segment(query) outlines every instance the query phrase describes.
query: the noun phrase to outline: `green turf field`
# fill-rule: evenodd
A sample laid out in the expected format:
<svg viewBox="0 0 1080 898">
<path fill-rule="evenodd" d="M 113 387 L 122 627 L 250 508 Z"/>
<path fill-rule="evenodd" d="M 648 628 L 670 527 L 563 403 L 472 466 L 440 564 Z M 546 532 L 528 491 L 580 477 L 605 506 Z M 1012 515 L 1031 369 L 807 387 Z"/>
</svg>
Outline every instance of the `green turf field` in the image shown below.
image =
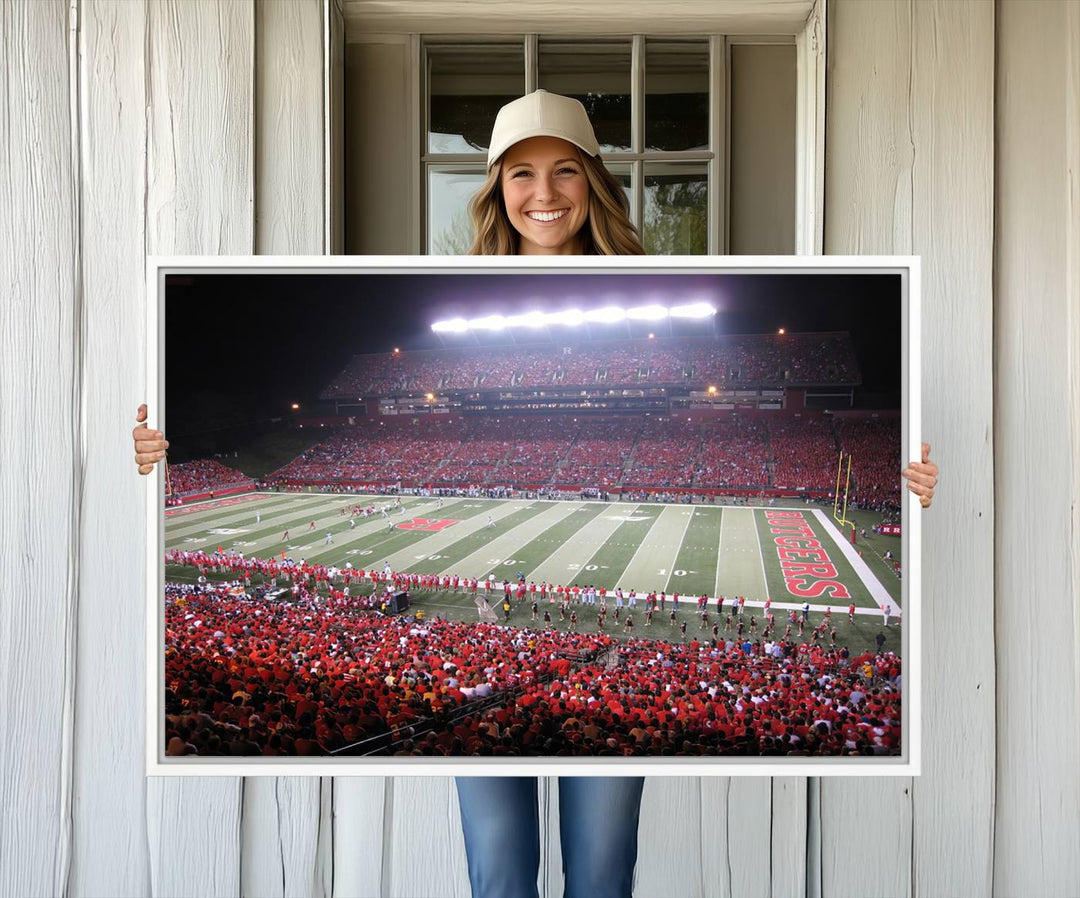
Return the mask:
<svg viewBox="0 0 1080 898">
<path fill-rule="evenodd" d="M 440 509 L 433 498 L 404 497 L 405 512 L 357 519 L 353 529 L 341 509 L 359 502 L 380 506 L 394 501 L 385 497 L 267 493 L 228 498 L 169 510 L 166 520 L 166 549 L 236 549 L 246 556 L 286 556 L 328 566 L 382 569 L 386 562 L 396 571 L 514 579 L 519 571 L 530 581 L 666 592 L 689 597 L 746 595 L 745 616 L 762 617 L 761 603 L 770 595 L 779 633 L 783 632 L 788 610 L 810 601 L 812 624 L 830 607 L 839 642 L 855 650 L 873 647 L 873 638 L 882 628 L 881 603 L 900 608 L 900 582 L 881 555 L 888 549 L 899 554 L 900 538 L 875 536 L 854 546 L 842 539 L 828 512 L 800 504 L 766 507 L 473 499 L 444 499 Z M 476 619 L 473 597 L 441 592 L 414 595 L 414 604 L 454 618 Z M 639 600 L 634 635 L 679 638 L 665 614 L 656 614 L 652 628 L 644 628 L 643 609 Z M 703 633 L 693 601 L 681 604 L 679 620 L 687 620 L 687 639 Z M 530 602 L 514 607 L 512 624 L 532 625 Z M 596 630 L 595 609 L 579 609 L 579 630 Z M 791 546 L 807 546 L 807 539 L 817 539 L 821 547 L 814 558 L 801 557 Z M 887 649 L 901 650 L 896 620 L 887 632 Z M 182 580 L 194 576 L 190 569 L 169 567 L 168 578 Z M 614 599 L 610 601 L 606 631 L 622 636 L 622 628 L 611 621 Z M 854 600 L 857 610 L 855 625 L 847 622 L 847 605 Z M 856 524 L 869 526 L 875 516 L 855 516 Z M 851 598 L 828 594 L 828 590 L 846 590 Z M 786 574 L 780 554 L 788 550 Z M 777 539 L 802 541 L 777 545 Z M 565 626 L 553 612 L 555 626 Z"/>
</svg>

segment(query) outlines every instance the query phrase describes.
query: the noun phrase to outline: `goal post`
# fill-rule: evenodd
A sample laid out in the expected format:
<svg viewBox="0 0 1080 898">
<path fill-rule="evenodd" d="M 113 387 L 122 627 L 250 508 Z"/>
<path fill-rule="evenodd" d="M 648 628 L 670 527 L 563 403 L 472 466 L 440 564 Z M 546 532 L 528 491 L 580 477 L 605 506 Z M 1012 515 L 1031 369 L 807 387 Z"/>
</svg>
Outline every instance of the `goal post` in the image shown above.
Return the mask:
<svg viewBox="0 0 1080 898">
<path fill-rule="evenodd" d="M 834 495 L 834 504 L 833 515 L 835 520 L 844 527 L 850 527 L 850 540 L 855 543 L 855 523 L 847 518 L 848 502 L 850 489 L 851 469 L 851 453 L 844 453 L 842 449 L 839 454 Z"/>
</svg>

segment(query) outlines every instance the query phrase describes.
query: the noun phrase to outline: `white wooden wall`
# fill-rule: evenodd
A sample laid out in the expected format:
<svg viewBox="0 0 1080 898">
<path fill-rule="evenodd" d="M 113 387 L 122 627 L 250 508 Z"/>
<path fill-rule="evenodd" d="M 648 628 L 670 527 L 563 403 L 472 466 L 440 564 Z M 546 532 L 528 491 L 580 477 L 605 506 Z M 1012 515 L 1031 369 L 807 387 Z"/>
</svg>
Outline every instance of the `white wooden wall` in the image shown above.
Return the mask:
<svg viewBox="0 0 1080 898">
<path fill-rule="evenodd" d="M 144 394 L 144 253 L 323 253 L 340 239 L 339 129 L 326 127 L 341 99 L 330 72 L 340 71 L 342 21 L 335 0 L 6 0 L 0 8 L 0 184 L 0 723 L 0 896 L 465 896 L 468 890 L 453 782 L 405 778 L 147 780 L 144 776 L 143 482 L 130 461 L 131 415 Z M 924 280 L 924 430 L 943 469 L 940 496 L 926 518 L 924 665 L 924 775 L 916 780 L 684 779 L 645 786 L 638 896 L 819 895 L 1074 895 L 1080 882 L 1080 140 L 1080 3 L 829 1 L 825 251 L 921 254 Z M 544 884 L 550 896 L 560 895 L 556 791 L 545 781 Z"/>
</svg>

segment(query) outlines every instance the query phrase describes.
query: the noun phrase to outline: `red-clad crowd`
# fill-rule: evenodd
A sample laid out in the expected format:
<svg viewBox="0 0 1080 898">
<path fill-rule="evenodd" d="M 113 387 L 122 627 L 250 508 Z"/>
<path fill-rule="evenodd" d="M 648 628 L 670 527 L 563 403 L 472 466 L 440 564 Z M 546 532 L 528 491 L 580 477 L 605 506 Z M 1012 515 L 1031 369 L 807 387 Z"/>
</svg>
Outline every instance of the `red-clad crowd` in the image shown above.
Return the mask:
<svg viewBox="0 0 1080 898">
<path fill-rule="evenodd" d="M 612 386 L 737 384 L 741 386 L 828 385 L 857 383 L 860 375 L 849 335 L 835 334 L 735 335 L 713 338 L 661 338 L 646 340 L 600 341 L 565 345 L 428 350 L 354 356 L 322 395 L 327 399 L 436 391 L 603 385 Z"/>
<path fill-rule="evenodd" d="M 547 485 L 600 488 L 793 489 L 831 492 L 835 487 L 839 444 L 854 454 L 851 501 L 879 509 L 899 503 L 899 418 L 846 418 L 835 416 L 808 413 L 767 418 L 732 417 L 702 423 L 661 416 L 590 417 L 538 420 L 415 419 L 373 421 L 338 431 L 269 476 L 272 482 L 398 483 L 414 486 L 512 486 L 520 489 Z"/>
<path fill-rule="evenodd" d="M 867 508 L 899 507 L 901 492 L 900 478 L 897 474 L 901 466 L 900 457 L 901 442 L 900 417 L 883 418 L 858 418 L 838 417 L 836 421 L 837 434 L 843 449 L 852 455 L 852 481 L 854 487 L 849 500 Z"/>
<path fill-rule="evenodd" d="M 773 483 L 778 488 L 800 489 L 835 490 L 838 455 L 837 444 L 828 418 L 804 416 L 799 418 L 785 418 L 769 420 L 770 446 L 774 464 Z"/>
<path fill-rule="evenodd" d="M 193 461 L 169 465 L 168 471 L 172 493 L 178 495 L 212 491 L 240 485 L 248 485 L 252 483 L 252 479 L 241 472 L 228 467 L 215 459 L 199 459 Z"/>
<path fill-rule="evenodd" d="M 733 418 L 729 421 L 706 424 L 702 429 L 702 447 L 696 463 L 695 486 L 711 485 L 717 487 L 742 486 L 763 486 L 771 483 L 768 467 L 768 434 L 765 422 L 761 420 Z"/>
<path fill-rule="evenodd" d="M 832 649 L 785 644 L 672 644 L 634 640 L 618 649 L 607 636 L 386 616 L 322 601 L 300 584 L 294 602 L 258 600 L 239 586 L 168 586 L 165 599 L 165 742 L 168 755 L 322 755 L 362 743 L 358 751 L 426 755 L 895 755 L 900 749 L 900 660 L 888 652 L 848 660 Z"/>
</svg>

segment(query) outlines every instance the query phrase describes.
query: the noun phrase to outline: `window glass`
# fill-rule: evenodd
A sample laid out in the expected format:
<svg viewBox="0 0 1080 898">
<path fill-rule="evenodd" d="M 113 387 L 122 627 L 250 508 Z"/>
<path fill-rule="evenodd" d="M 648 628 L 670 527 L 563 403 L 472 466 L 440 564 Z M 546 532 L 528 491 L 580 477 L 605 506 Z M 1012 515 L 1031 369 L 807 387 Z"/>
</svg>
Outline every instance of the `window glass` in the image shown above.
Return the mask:
<svg viewBox="0 0 1080 898">
<path fill-rule="evenodd" d="M 646 163 L 644 171 L 644 225 L 643 230 L 644 246 L 647 253 L 660 255 L 683 254 L 706 254 L 708 235 L 707 169 L 705 163 Z"/>
<path fill-rule="evenodd" d="M 577 43 L 564 41 L 542 40 L 538 43 L 538 87 L 548 91 L 574 97 L 584 105 L 593 125 L 602 153 L 629 151 L 631 147 L 631 65 L 632 47 L 630 41 Z"/>
<path fill-rule="evenodd" d="M 427 55 L 428 69 L 429 127 L 426 143 L 428 153 L 459 153 L 486 152 L 493 124 L 498 110 L 509 101 L 523 95 L 525 91 L 524 44 L 518 42 L 511 44 L 482 44 L 428 47 Z"/>
<path fill-rule="evenodd" d="M 709 141 L 709 46 L 707 41 L 647 41 L 645 56 L 645 85 L 644 148 L 648 152 L 665 151 L 708 150 Z"/>
<path fill-rule="evenodd" d="M 435 255 L 465 255 L 472 242 L 472 227 L 467 208 L 470 199 L 484 182 L 486 177 L 484 165 L 476 166 L 431 166 L 428 171 L 428 242 L 427 253 Z"/>
</svg>

